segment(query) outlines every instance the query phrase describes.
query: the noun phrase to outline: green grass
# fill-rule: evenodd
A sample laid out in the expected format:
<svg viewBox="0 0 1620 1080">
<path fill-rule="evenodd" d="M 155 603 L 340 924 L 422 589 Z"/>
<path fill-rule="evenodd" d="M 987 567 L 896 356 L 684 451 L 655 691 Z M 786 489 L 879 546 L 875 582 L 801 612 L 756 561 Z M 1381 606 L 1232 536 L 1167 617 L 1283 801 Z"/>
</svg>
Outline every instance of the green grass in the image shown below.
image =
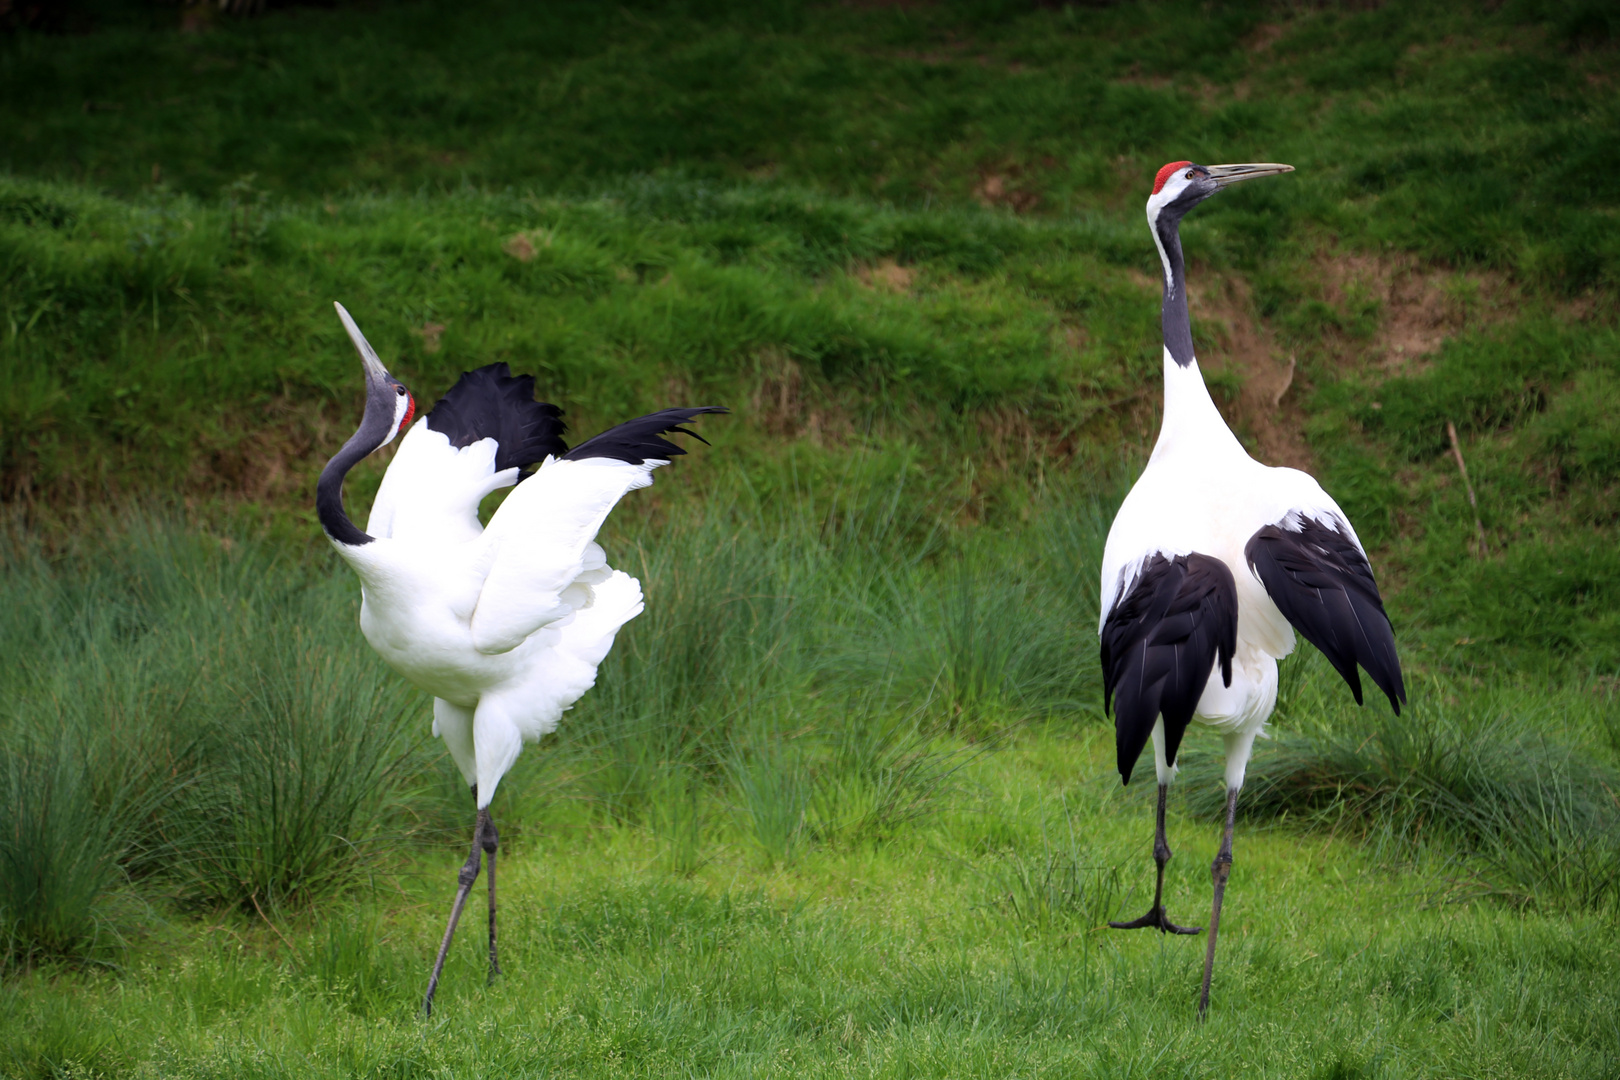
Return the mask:
<svg viewBox="0 0 1620 1080">
<path fill-rule="evenodd" d="M 731 503 L 620 516 L 607 545 L 661 602 L 625 630 L 594 691 L 502 784 L 505 979 L 485 989 L 475 925 L 453 954 L 434 1027 L 413 1018 L 469 814 L 464 788 L 425 731 L 427 703 L 379 670 L 354 629 L 355 588 L 343 568 L 272 564 L 250 541 L 204 541 L 184 526 L 151 522 L 44 563 L 14 563 L 6 583 L 19 626 L 73 628 L 13 639 L 7 685 L 28 686 L 10 711 L 8 746 L 52 724 L 46 701 L 71 701 L 96 664 L 107 687 L 140 685 L 122 724 L 137 738 L 80 773 L 87 798 L 34 816 L 124 841 L 84 892 L 47 898 L 76 933 L 18 940 L 1 1004 L 11 1073 L 210 1074 L 480 1071 L 753 1074 L 770 1063 L 816 1073 L 1007 1069 L 1252 1068 L 1282 1076 L 1338 1064 L 1373 1075 L 1602 1075 L 1614 1065 L 1612 1020 L 1616 733 L 1604 708 L 1420 679 L 1404 725 L 1352 707 L 1314 653 L 1289 667 L 1283 749 L 1255 762 L 1216 991 L 1220 1039 L 1202 1035 L 1190 1016 L 1201 953 L 1197 943 L 1108 934 L 1101 925 L 1148 902 L 1151 810 L 1141 791 L 1116 786 L 1090 645 L 1091 573 L 1112 507 L 1082 492 L 1048 491 L 1019 531 L 950 526 L 950 505 L 923 521 L 895 521 L 893 489 L 850 493 L 828 514 L 810 496 L 760 505 L 735 473 L 716 475 Z M 1185 920 L 1207 904 L 1209 745 L 1195 735 L 1174 815 L 1171 903 Z M 167 760 L 191 769 L 124 834 L 108 783 Z M 1335 1018 L 1307 1031 L 1288 1020 L 1303 997 Z M 265 582 L 296 583 L 272 600 Z"/>
<path fill-rule="evenodd" d="M 1262 353 L 1298 359 L 1294 415 L 1315 469 L 1378 550 L 1401 615 L 1473 650 L 1444 660 L 1613 671 L 1615 652 L 1614 252 L 1609 251 L 1616 82 L 1607 13 L 1593 6 L 1508 4 L 1491 13 L 1420 4 L 1363 12 L 1139 5 L 1035 11 L 989 5 L 865 10 L 709 5 L 485 7 L 453 19 L 422 3 L 299 12 L 185 37 L 150 28 L 136 9 L 104 9 L 101 32 L 73 41 L 17 34 L 0 45 L 0 125 L 9 171 L 0 184 L 0 490 L 36 515 L 152 489 L 269 508 L 285 530 L 306 530 L 312 475 L 350 422 L 354 368 L 328 306 L 341 298 L 424 400 L 469 366 L 502 359 L 536 375 L 584 431 L 674 398 L 714 398 L 740 409 L 726 452 L 748 462 L 760 489 L 833 488 L 849 447 L 918 461 L 916 491 L 971 490 L 970 515 L 1008 521 L 1051 466 L 1093 468 L 1150 439 L 1157 372 L 1154 261 L 1137 217 L 1145 178 L 1164 157 L 1290 159 L 1299 174 L 1223 197 L 1188 223 L 1195 290 L 1244 283 L 1226 312 L 1198 318 L 1201 351 L 1218 370 L 1236 344 L 1231 319 L 1263 329 Z M 1415 270 L 1444 276 L 1420 317 L 1446 339 L 1436 356 L 1406 357 L 1384 343 L 1409 317 L 1384 286 Z M 1476 476 L 1493 560 L 1478 566 L 1467 555 L 1474 521 L 1445 448 L 1445 422 L 1456 422 Z M 1229 401 L 1242 396 L 1241 366 L 1216 380 Z M 783 444 L 793 445 L 798 474 L 782 475 Z"/>
<path fill-rule="evenodd" d="M 1602 5 L 1069 5 L 398 4 L 291 10 L 178 36 L 172 8 L 85 2 L 95 33 L 0 38 L 0 497 L 8 506 L 0 581 L 0 1074 L 11 1075 L 1057 1075 L 1607 1077 L 1618 1071 L 1620 675 L 1620 488 L 1615 18 Z M 1187 223 L 1196 334 L 1218 400 L 1251 446 L 1290 446 L 1357 521 L 1390 604 L 1413 699 L 1400 722 L 1360 708 L 1310 649 L 1285 664 L 1276 733 L 1250 768 L 1209 1027 L 1191 1018 L 1202 944 L 1102 930 L 1148 904 L 1151 805 L 1116 785 L 1095 660 L 1096 569 L 1108 523 L 1158 425 L 1158 271 L 1139 211 L 1153 168 L 1176 158 L 1292 161 L 1296 175 L 1222 196 Z M 319 542 L 310 509 L 315 472 L 353 427 L 357 368 L 329 307 L 341 299 L 424 404 L 469 367 L 504 359 L 566 408 L 576 437 L 663 404 L 730 404 L 701 447 L 619 508 L 603 541 L 649 595 L 579 708 L 502 783 L 505 978 L 486 988 L 476 924 L 463 928 L 430 1026 L 414 1014 L 471 821 L 465 789 L 427 728 L 427 703 L 379 665 L 355 630 L 356 585 Z M 1196 732 L 1172 804 L 1169 904 L 1178 922 L 1204 922 L 1220 762 Z M 388 462 L 385 453 L 350 476 L 350 505 L 363 510 Z M 1450 453 L 1447 422 L 1459 429 L 1488 553 Z M 1293 358 L 1295 377 L 1278 405 L 1265 372 Z"/>
<path fill-rule="evenodd" d="M 1038 860 L 1055 827 L 1083 833 L 1082 886 L 1097 864 L 1118 872 L 1120 910 L 1147 903 L 1146 807 L 1126 813 L 1108 785 L 1075 779 L 1107 771 L 1106 747 L 1061 732 L 1031 735 L 960 779 L 974 798 L 887 845 L 818 845 L 785 869 L 763 869 L 745 845 L 712 841 L 692 876 L 670 875 L 664 839 L 650 832 L 570 827 L 564 807 L 508 854 L 504 879 L 507 976 L 486 989 L 475 926 L 453 954 L 433 1025 L 413 1016 L 456 856 L 452 848 L 409 864 L 395 884 L 285 925 L 282 937 L 234 919 L 154 930 L 149 947 L 173 956 L 111 975 L 44 969 L 10 981 L 4 1005 L 11 1072 L 31 1076 L 69 1067 L 120 1075 L 429 1075 L 453 1070 L 488 1075 L 752 1075 L 786 1069 L 809 1075 L 951 1075 L 1046 1070 L 1092 1075 L 1249 1072 L 1279 1076 L 1603 1076 L 1614 1070 L 1614 945 L 1609 923 L 1582 914 L 1549 917 L 1488 904 L 1425 906 L 1412 889 L 1420 875 L 1379 863 L 1348 841 L 1247 828 L 1240 836 L 1211 1025 L 1197 1026 L 1191 1014 L 1202 951 L 1197 941 L 1110 935 L 1095 921 L 1116 911 L 1042 882 L 1020 894 L 1004 868 L 1011 858 Z M 1175 818 L 1170 900 L 1180 916 L 1200 917 L 1215 833 Z M 1320 1019 L 1299 1024 L 1302 1000 Z"/>
</svg>

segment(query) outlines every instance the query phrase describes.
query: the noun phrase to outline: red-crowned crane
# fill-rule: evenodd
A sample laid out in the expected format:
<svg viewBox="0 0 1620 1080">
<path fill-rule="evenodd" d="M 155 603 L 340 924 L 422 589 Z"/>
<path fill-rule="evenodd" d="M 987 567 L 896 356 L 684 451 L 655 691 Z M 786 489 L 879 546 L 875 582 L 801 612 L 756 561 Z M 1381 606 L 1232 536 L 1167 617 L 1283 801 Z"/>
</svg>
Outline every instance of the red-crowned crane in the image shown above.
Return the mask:
<svg viewBox="0 0 1620 1080">
<path fill-rule="evenodd" d="M 1293 651 L 1296 631 L 1322 651 L 1362 703 L 1358 665 L 1365 669 L 1398 714 L 1405 692 L 1394 639 L 1366 554 L 1345 514 L 1312 477 L 1296 469 L 1267 467 L 1251 458 L 1223 421 L 1206 387 L 1193 351 L 1179 224 L 1190 209 L 1234 183 L 1293 171 L 1279 163 L 1203 166 L 1182 160 L 1160 168 L 1145 212 L 1163 265 L 1164 410 L 1161 429 L 1148 464 L 1122 505 L 1109 532 L 1101 572 L 1100 648 L 1106 708 L 1111 701 L 1115 713 L 1117 768 L 1125 784 L 1150 738 L 1154 749 L 1158 786 L 1154 855 L 1157 877 L 1153 906 L 1137 920 L 1109 924 L 1118 930 L 1151 927 L 1167 933 L 1196 934 L 1200 929 L 1171 923 L 1163 906 L 1164 869 L 1171 855 L 1165 833 L 1166 796 L 1183 736 L 1192 720 L 1215 727 L 1225 739 L 1225 834 L 1212 867 L 1213 899 L 1198 1016 L 1207 1011 L 1221 906 L 1230 869 L 1236 805 L 1250 753 L 1277 701 L 1277 661 Z"/>
<path fill-rule="evenodd" d="M 318 480 L 316 506 L 322 528 L 362 582 L 361 629 L 368 642 L 395 671 L 434 698 L 433 734 L 442 738 L 474 796 L 477 813 L 473 840 L 423 1002 L 427 1016 L 462 909 L 487 854 L 490 976 L 497 975 L 496 896 L 497 831 L 488 806 L 525 742 L 538 741 L 589 688 L 619 629 L 644 609 L 639 581 L 610 567 L 595 538 L 607 515 L 627 492 L 652 484 L 652 471 L 685 451 L 660 436 L 674 432 L 700 436 L 680 426 L 700 414 L 727 411 L 714 407 L 668 409 L 626 422 L 568 450 L 559 408 L 533 399 L 533 377 L 513 377 L 504 363 L 466 373 L 414 427 L 415 402 L 405 386 L 388 372 L 341 304 L 336 310 L 363 363 L 368 393 L 360 428 L 327 464 Z M 403 432 L 407 431 L 375 497 L 366 532 L 349 520 L 342 503 L 342 479 L 356 463 Z M 477 511 L 486 495 L 518 484 L 483 529 Z"/>
</svg>

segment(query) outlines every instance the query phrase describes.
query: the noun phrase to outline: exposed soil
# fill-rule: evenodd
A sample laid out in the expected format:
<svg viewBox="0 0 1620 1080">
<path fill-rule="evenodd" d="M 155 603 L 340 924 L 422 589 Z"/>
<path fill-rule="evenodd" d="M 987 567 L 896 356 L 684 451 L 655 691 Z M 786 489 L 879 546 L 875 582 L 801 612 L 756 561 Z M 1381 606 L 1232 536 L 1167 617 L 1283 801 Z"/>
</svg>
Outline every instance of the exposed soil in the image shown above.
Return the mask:
<svg viewBox="0 0 1620 1080">
<path fill-rule="evenodd" d="M 1195 280 L 1188 290 L 1200 363 L 1213 374 L 1235 373 L 1242 382 L 1236 400 L 1226 403 L 1223 412 L 1238 431 L 1252 440 L 1254 455 L 1265 464 L 1310 470 L 1314 461 L 1303 432 L 1305 416 L 1291 392 L 1297 367 L 1294 358 L 1281 352 L 1269 327 L 1256 316 L 1249 285 L 1236 274 L 1222 274 L 1200 287 Z"/>
<path fill-rule="evenodd" d="M 523 262 L 531 261 L 537 255 L 539 248 L 551 246 L 554 238 L 554 231 L 541 228 L 516 233 L 503 243 L 502 248 L 507 254 Z"/>
<path fill-rule="evenodd" d="M 424 353 L 431 354 L 437 353 L 441 347 L 441 338 L 447 326 L 434 322 L 428 322 L 421 327 L 410 332 L 422 338 Z"/>
<path fill-rule="evenodd" d="M 892 259 L 885 259 L 875 264 L 859 266 L 854 269 L 853 276 L 860 283 L 868 288 L 881 289 L 897 293 L 909 292 L 916 275 L 915 268 L 902 266 Z"/>
<path fill-rule="evenodd" d="M 1286 33 L 1287 27 L 1277 23 L 1263 23 L 1256 26 L 1244 44 L 1251 53 L 1262 53 L 1267 51 Z"/>
<path fill-rule="evenodd" d="M 754 417 L 761 428 L 773 435 L 785 438 L 803 437 L 816 446 L 843 443 L 853 432 L 850 412 L 824 392 L 824 388 L 807 384 L 799 363 L 782 351 L 770 347 L 758 354 L 758 380 L 750 403 Z"/>
<path fill-rule="evenodd" d="M 1352 332 L 1323 339 L 1325 355 L 1331 364 L 1346 369 L 1371 369 L 1383 377 L 1421 371 L 1449 337 L 1505 318 L 1519 306 L 1519 292 L 1502 274 L 1475 271 L 1461 272 L 1423 265 L 1413 258 L 1337 253 L 1318 262 L 1323 300 L 1342 314 Z M 1270 328 L 1257 316 L 1247 283 L 1235 273 L 1215 276 L 1193 274 L 1189 291 L 1200 362 L 1213 375 L 1236 373 L 1241 383 L 1236 399 L 1222 404 L 1228 420 L 1249 441 L 1261 462 L 1310 470 L 1314 460 L 1303 433 L 1305 418 L 1295 380 L 1299 370 L 1295 357 L 1280 348 Z M 1373 325 L 1370 337 L 1352 331 L 1358 320 Z"/>
<path fill-rule="evenodd" d="M 240 496 L 257 503 L 278 504 L 304 501 L 312 495 L 313 478 L 330 453 L 334 453 L 353 430 L 359 411 L 324 402 L 314 405 L 280 397 L 264 408 L 262 416 L 272 422 L 229 444 L 218 446 L 194 459 L 189 475 L 191 491 L 213 495 Z M 367 467 L 383 470 L 399 446 L 397 440 L 368 458 Z"/>
<path fill-rule="evenodd" d="M 1021 214 L 1033 210 L 1041 203 L 1041 196 L 1033 191 L 1018 187 L 1016 172 L 1011 178 L 997 173 L 991 173 L 983 177 L 973 190 L 973 197 L 986 207 L 1007 207 Z"/>
<path fill-rule="evenodd" d="M 1421 265 L 1416 259 L 1378 255 L 1338 253 L 1320 262 L 1325 302 L 1350 315 L 1370 304 L 1375 305 L 1378 327 L 1370 342 L 1355 350 L 1364 362 L 1372 362 L 1390 374 L 1421 370 L 1446 339 L 1465 330 L 1499 321 L 1517 307 L 1517 290 L 1499 273 L 1484 271 L 1461 272 Z"/>
</svg>

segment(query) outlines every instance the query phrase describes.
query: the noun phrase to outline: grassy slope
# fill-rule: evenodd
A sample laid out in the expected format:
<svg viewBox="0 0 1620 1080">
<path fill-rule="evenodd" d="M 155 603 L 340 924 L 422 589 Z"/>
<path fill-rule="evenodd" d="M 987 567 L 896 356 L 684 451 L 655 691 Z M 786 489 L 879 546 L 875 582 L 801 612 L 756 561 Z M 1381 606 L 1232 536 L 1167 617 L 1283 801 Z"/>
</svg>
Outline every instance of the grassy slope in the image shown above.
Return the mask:
<svg viewBox="0 0 1620 1080">
<path fill-rule="evenodd" d="M 1612 921 L 1465 841 L 1423 832 L 1434 805 L 1400 791 L 1359 822 L 1341 772 L 1266 813 L 1310 812 L 1344 833 L 1244 828 L 1227 929 L 1222 1029 L 1187 1023 L 1198 946 L 1094 933 L 1099 920 L 1142 901 L 1146 807 L 1076 777 L 1106 775 L 1092 668 L 1058 661 L 1084 646 L 1093 508 L 1073 487 L 1107 490 L 1152 437 L 1157 374 L 1155 266 L 1138 217 L 1144 177 L 1164 158 L 1292 160 L 1300 175 L 1222 198 L 1188 226 L 1203 354 L 1295 355 L 1300 373 L 1281 412 L 1251 407 L 1263 369 L 1228 363 L 1216 389 L 1248 438 L 1290 437 L 1374 544 L 1413 672 L 1415 728 L 1461 745 L 1484 739 L 1614 763 L 1616 427 L 1614 65 L 1602 9 L 1508 4 L 1490 15 L 1423 6 L 1354 13 L 1154 5 L 1030 12 L 987 5 L 906 9 L 489 5 L 455 20 L 427 5 L 277 16 L 192 40 L 121 23 L 81 40 L 17 38 L 0 45 L 0 465 L 6 497 L 48 527 L 109 496 L 169 494 L 300 537 L 314 469 L 352 423 L 353 367 L 327 303 L 340 297 L 425 400 L 471 365 L 501 358 L 538 375 L 584 433 L 629 411 L 701 396 L 740 409 L 704 430 L 722 437 L 622 514 L 611 548 L 669 602 L 638 621 L 550 753 L 530 753 L 506 793 L 509 979 L 479 991 L 474 932 L 453 964 L 441 1029 L 427 1039 L 407 1017 L 443 901 L 449 846 L 376 865 L 380 892 L 261 919 L 216 904 L 272 894 L 251 835 L 210 836 L 208 816 L 257 775 L 224 748 L 196 750 L 194 795 L 140 819 L 158 840 L 208 838 L 214 870 L 152 876 L 95 910 L 135 941 L 112 973 L 49 967 L 4 987 L 5 1071 L 35 1076 L 70 1063 L 111 1073 L 531 1072 L 954 1073 L 1030 1071 L 1229 1073 L 1238 1063 L 1277 1075 L 1606 1075 L 1614 1071 Z M 6 727 L 96 731 L 104 713 L 168 748 L 189 731 L 299 718 L 328 685 L 376 679 L 351 628 L 344 581 L 242 564 L 114 539 L 110 570 L 8 568 L 8 608 L 79 612 L 59 639 L 16 621 L 2 672 L 28 690 Z M 453 784 L 407 724 L 408 777 L 330 831 L 385 836 L 399 800 L 423 837 L 459 819 Z M 1309 665 L 1279 726 L 1368 745 L 1374 729 Z M 873 818 L 910 762 L 945 762 L 1029 721 L 929 800 L 925 817 Z M 1176 914 L 1196 918 L 1211 833 L 1177 818 Z M 1474 524 L 1443 443 L 1446 419 L 1460 427 L 1493 555 L 1469 554 Z M 933 734 L 921 757 L 865 731 L 899 716 Z M 187 672 L 247 649 L 253 657 L 199 694 Z M 720 534 L 670 532 L 701 498 Z M 1434 351 L 1402 355 L 1414 306 Z M 1067 806 L 1081 844 L 1047 857 Z M 385 676 L 357 708 L 399 712 Z M 1426 906 L 1480 890 L 1525 902 Z M 892 497 L 881 544 L 862 532 Z M 381 461 L 350 487 L 362 506 Z"/>
<path fill-rule="evenodd" d="M 306 506 L 313 467 L 344 432 L 354 379 L 325 304 L 341 296 L 428 398 L 465 366 L 500 358 L 535 372 L 587 427 L 682 394 L 718 394 L 746 411 L 739 440 L 767 470 L 785 436 L 799 443 L 926 448 L 957 473 L 970 457 L 991 513 L 1007 477 L 1151 436 L 1154 370 L 1152 254 L 1136 223 L 1143 179 L 1163 157 L 1289 159 L 1299 175 L 1213 203 L 1188 227 L 1196 290 L 1246 284 L 1201 330 L 1214 368 L 1232 348 L 1229 321 L 1261 329 L 1263 357 L 1298 357 L 1290 425 L 1308 432 L 1304 454 L 1378 549 L 1402 613 L 1443 640 L 1490 645 L 1454 660 L 1614 667 L 1617 340 L 1613 331 L 1616 81 L 1599 9 L 1517 4 L 1488 15 L 1435 6 L 1276 18 L 1265 8 L 1128 7 L 1027 13 L 990 7 L 889 10 L 548 6 L 541 14 L 495 4 L 448 22 L 428 6 L 288 15 L 197 38 L 117 26 L 80 41 L 16 38 L 0 53 L 0 146 L 13 175 L 0 198 L 1 307 L 0 479 L 10 500 L 70 504 L 112 491 L 242 493 L 278 506 Z M 1471 564 L 1472 517 L 1445 449 L 1444 422 L 1456 422 L 1478 478 L 1494 561 Z M 1399 284 L 1414 279 L 1426 293 L 1417 313 L 1439 355 L 1398 352 Z M 500 247 L 522 229 L 539 254 L 521 264 Z M 436 355 L 420 330 L 445 326 Z M 1238 398 L 1242 366 L 1222 386 Z"/>
</svg>

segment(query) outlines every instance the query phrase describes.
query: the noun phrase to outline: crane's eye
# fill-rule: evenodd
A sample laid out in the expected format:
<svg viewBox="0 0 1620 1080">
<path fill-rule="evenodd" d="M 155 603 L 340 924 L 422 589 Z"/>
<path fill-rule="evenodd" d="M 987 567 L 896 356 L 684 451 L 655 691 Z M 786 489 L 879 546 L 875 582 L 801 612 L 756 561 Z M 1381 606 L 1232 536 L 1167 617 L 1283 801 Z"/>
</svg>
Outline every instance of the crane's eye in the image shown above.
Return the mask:
<svg viewBox="0 0 1620 1080">
<path fill-rule="evenodd" d="M 396 385 L 396 392 L 397 396 L 405 396 L 407 393 L 406 389 L 401 385 Z"/>
<path fill-rule="evenodd" d="M 1195 178 L 1195 170 L 1189 169 L 1185 175 L 1186 180 L 1191 180 Z"/>
</svg>

